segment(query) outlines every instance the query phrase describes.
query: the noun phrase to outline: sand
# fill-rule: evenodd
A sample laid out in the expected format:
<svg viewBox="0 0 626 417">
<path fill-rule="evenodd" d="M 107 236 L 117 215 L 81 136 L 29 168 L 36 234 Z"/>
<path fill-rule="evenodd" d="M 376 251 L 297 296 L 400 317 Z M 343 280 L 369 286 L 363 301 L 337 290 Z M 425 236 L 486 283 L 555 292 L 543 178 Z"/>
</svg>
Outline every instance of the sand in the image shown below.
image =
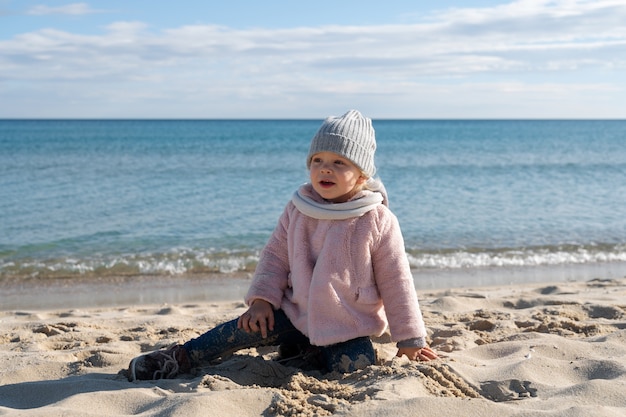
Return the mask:
<svg viewBox="0 0 626 417">
<path fill-rule="evenodd" d="M 381 363 L 347 375 L 307 372 L 277 363 L 274 349 L 242 351 L 214 366 L 207 366 L 174 380 L 127 382 L 124 371 L 130 359 L 144 352 L 188 340 L 218 323 L 241 314 L 245 309 L 238 295 L 212 302 L 177 293 L 176 302 L 156 303 L 151 298 L 130 303 L 122 296 L 105 299 L 95 296 L 92 306 L 79 296 L 75 306 L 58 285 L 38 292 L 27 287 L 5 289 L 0 314 L 0 416 L 212 416 L 227 417 L 264 416 L 499 416 L 626 416 L 626 279 L 596 279 L 579 282 L 535 283 L 489 287 L 418 290 L 432 348 L 442 355 L 438 361 L 418 363 L 394 357 L 395 347 L 385 336 L 375 340 Z M 142 286 L 123 281 L 90 286 L 93 295 L 114 289 L 121 294 L 134 292 Z M 17 308 L 12 301 L 22 292 L 32 294 L 27 306 Z M 196 281 L 194 285 L 206 287 L 216 283 Z M 51 297 L 64 304 L 49 304 Z M 237 294 L 238 288 L 223 294 Z"/>
</svg>

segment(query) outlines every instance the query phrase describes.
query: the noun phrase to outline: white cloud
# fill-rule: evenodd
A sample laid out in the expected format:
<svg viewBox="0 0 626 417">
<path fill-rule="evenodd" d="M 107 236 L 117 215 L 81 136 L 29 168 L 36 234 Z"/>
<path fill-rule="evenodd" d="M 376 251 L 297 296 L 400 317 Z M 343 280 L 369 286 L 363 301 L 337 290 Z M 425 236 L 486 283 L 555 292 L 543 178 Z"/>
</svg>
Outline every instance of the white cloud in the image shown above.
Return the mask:
<svg viewBox="0 0 626 417">
<path fill-rule="evenodd" d="M 85 15 L 95 13 L 100 13 L 103 11 L 99 10 L 91 9 L 87 3 L 74 3 L 56 7 L 51 7 L 44 5 L 38 5 L 34 6 L 27 10 L 27 15 L 39 15 L 37 16 L 58 14 L 65 15 Z"/>
<path fill-rule="evenodd" d="M 555 113 L 554 102 L 540 95 L 566 101 L 580 99 L 583 94 L 622 94 L 626 64 L 626 27 L 616 22 L 626 22 L 626 5 L 621 1 L 558 1 L 525 0 L 491 8 L 451 10 L 430 16 L 429 20 L 409 25 L 299 27 L 286 29 L 236 29 L 212 25 L 185 26 L 157 31 L 140 22 L 113 22 L 99 35 L 84 35 L 48 29 L 23 34 L 0 42 L 0 78 L 5 86 L 18 85 L 35 94 L 38 88 L 50 94 L 56 84 L 73 93 L 84 108 L 90 100 L 99 99 L 94 111 L 103 111 L 109 105 L 124 103 L 152 111 L 160 105 L 163 112 L 178 111 L 195 117 L 245 109 L 257 117 L 274 110 L 279 116 L 297 108 L 293 102 L 312 108 L 324 106 L 330 96 L 340 97 L 337 101 L 359 100 L 379 104 L 382 112 L 396 110 L 388 103 L 411 103 L 420 115 L 435 109 L 445 111 L 444 98 L 451 101 L 447 111 L 474 113 L 481 108 L 479 99 L 495 105 L 493 112 L 501 112 L 503 104 L 515 94 L 518 100 L 549 102 Z"/>
</svg>

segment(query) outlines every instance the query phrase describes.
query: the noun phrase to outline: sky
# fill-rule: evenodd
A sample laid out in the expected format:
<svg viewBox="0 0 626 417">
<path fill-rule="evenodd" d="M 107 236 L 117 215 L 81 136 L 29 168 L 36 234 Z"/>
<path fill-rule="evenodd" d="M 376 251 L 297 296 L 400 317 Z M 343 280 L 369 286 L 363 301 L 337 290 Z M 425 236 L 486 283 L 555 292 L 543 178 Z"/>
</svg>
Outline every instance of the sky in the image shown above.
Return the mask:
<svg viewBox="0 0 626 417">
<path fill-rule="evenodd" d="M 94 0 L 82 2 L 43 0 L 0 0 L 0 118 L 169 118 L 173 119 L 220 118 L 321 118 L 355 108 L 372 118 L 449 119 L 626 119 L 626 0 L 545 0 L 329 1 L 301 2 L 297 1 L 125 0 Z"/>
</svg>

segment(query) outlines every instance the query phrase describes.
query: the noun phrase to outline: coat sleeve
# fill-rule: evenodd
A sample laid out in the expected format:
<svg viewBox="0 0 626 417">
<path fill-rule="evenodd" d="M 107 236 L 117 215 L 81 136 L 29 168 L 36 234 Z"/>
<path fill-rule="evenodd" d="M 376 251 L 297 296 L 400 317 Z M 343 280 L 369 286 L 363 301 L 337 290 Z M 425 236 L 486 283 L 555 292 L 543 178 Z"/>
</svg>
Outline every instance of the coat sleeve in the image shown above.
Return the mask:
<svg viewBox="0 0 626 417">
<path fill-rule="evenodd" d="M 390 330 L 393 341 L 401 341 L 415 338 L 426 337 L 426 329 L 419 306 L 412 274 L 406 253 L 403 239 L 397 218 L 387 209 L 383 209 L 379 221 L 379 231 L 378 240 L 373 243 L 372 258 L 375 280 L 382 299 Z"/>
<path fill-rule="evenodd" d="M 246 305 L 257 299 L 262 299 L 269 302 L 276 310 L 280 307 L 284 292 L 287 287 L 290 270 L 289 265 L 287 237 L 287 233 L 289 222 L 289 213 L 287 207 L 280 218 L 267 244 L 261 252 L 259 261 L 256 268 L 251 285 L 245 298 Z"/>
</svg>

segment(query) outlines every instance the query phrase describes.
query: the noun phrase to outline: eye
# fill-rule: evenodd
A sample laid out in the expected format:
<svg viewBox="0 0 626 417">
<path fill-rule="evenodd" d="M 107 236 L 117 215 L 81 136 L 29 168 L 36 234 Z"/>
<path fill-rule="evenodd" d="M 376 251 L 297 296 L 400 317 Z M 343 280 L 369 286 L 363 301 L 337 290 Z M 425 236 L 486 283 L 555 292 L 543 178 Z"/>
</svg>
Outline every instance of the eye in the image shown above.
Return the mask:
<svg viewBox="0 0 626 417">
<path fill-rule="evenodd" d="M 340 165 L 345 165 L 345 162 L 342 160 L 335 160 L 335 164 Z"/>
</svg>

